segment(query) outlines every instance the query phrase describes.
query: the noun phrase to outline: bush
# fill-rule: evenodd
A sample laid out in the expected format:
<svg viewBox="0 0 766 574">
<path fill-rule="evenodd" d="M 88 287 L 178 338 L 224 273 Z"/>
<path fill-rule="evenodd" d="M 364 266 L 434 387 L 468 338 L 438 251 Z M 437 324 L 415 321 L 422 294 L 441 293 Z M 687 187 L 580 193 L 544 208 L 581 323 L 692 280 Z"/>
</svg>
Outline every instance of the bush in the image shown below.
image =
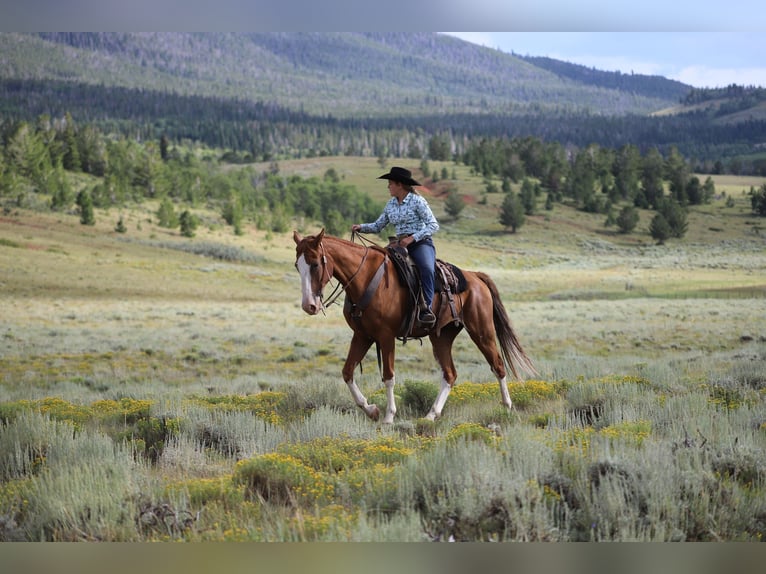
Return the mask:
<svg viewBox="0 0 766 574">
<path fill-rule="evenodd" d="M 751 197 L 752 212 L 760 216 L 766 216 L 766 184 L 764 184 L 757 190 L 751 189 L 750 193 Z"/>
<path fill-rule="evenodd" d="M 198 220 L 189 210 L 185 210 L 180 217 L 180 222 L 181 234 L 185 237 L 194 237 L 196 230 L 198 226 Z"/>
<path fill-rule="evenodd" d="M 662 214 L 658 213 L 653 218 L 650 224 L 650 233 L 653 239 L 657 240 L 658 244 L 662 245 L 672 234 L 670 226 L 665 218 Z"/>
<path fill-rule="evenodd" d="M 682 238 L 686 233 L 688 226 L 686 210 L 676 201 L 665 197 L 659 204 L 657 209 L 658 213 L 662 215 L 666 221 L 669 227 L 671 236 L 675 238 Z"/>
<path fill-rule="evenodd" d="M 621 233 L 626 234 L 634 230 L 639 221 L 639 215 L 637 210 L 632 206 L 625 206 L 620 212 L 616 219 L 616 223 Z"/>
</svg>

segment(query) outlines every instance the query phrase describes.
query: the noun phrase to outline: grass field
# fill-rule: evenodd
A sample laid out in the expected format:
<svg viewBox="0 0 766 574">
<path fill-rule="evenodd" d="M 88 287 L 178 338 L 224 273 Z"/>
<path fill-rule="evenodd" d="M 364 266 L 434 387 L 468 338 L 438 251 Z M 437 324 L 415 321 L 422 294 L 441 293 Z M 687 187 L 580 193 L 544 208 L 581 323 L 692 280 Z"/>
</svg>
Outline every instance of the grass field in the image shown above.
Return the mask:
<svg viewBox="0 0 766 574">
<path fill-rule="evenodd" d="M 80 226 L 77 216 L 11 209 L 0 218 L 0 540 L 344 540 L 369 541 L 484 540 L 761 540 L 766 530 L 766 247 L 762 220 L 751 214 L 746 191 L 762 179 L 716 178 L 716 191 L 736 201 L 728 208 L 723 196 L 690 212 L 687 237 L 657 247 L 648 235 L 649 212 L 642 212 L 637 232 L 623 236 L 603 227 L 603 217 L 560 206 L 529 218 L 517 234 L 507 234 L 495 220 L 501 194 L 491 194 L 482 205 L 483 181 L 463 167 L 445 164 L 468 205 L 457 222 L 446 218 L 441 192 L 425 192 L 443 226 L 436 239 L 438 256 L 467 269 L 486 271 L 495 279 L 520 339 L 540 371 L 539 379 L 511 383 L 514 412 L 503 412 L 495 379 L 466 334 L 454 344 L 459 381 L 436 424 L 423 420 L 440 380 L 426 340 L 397 347 L 398 419 L 390 428 L 371 422 L 356 408 L 339 374 L 351 334 L 336 305 L 317 318 L 301 312 L 292 236 L 247 227 L 242 237 L 220 223 L 200 228 L 193 240 L 154 225 L 151 203 L 96 214 L 96 226 Z M 279 163 L 281 174 L 319 175 L 332 166 L 344 179 L 383 201 L 388 195 L 376 160 L 326 158 Z M 356 375 L 363 392 L 382 406 L 385 399 L 373 352 Z M 301 233 L 318 232 L 318 223 L 295 222 Z M 233 261 L 204 256 L 225 251 L 240 254 Z M 124 235 L 113 230 L 120 214 L 129 229 Z"/>
</svg>

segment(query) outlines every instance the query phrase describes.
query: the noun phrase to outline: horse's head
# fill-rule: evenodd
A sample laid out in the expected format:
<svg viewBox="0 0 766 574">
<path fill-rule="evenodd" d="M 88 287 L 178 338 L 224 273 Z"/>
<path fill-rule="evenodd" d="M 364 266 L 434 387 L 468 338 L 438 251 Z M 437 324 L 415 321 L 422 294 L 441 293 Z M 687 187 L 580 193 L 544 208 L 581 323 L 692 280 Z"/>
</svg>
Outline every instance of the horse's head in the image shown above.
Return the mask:
<svg viewBox="0 0 766 574">
<path fill-rule="evenodd" d="M 324 235 L 324 228 L 318 235 L 302 238 L 295 230 L 293 238 L 296 244 L 296 259 L 295 266 L 301 277 L 302 303 L 302 309 L 310 315 L 317 315 L 324 307 L 322 290 L 333 275 L 333 266 L 332 259 L 327 256 L 322 242 Z"/>
</svg>

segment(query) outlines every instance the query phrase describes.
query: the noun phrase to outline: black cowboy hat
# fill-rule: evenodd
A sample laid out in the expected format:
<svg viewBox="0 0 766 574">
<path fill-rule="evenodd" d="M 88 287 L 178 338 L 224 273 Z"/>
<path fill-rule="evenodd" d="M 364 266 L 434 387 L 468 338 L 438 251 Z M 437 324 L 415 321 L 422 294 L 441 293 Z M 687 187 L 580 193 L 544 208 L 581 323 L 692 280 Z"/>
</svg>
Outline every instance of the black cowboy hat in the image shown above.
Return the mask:
<svg viewBox="0 0 766 574">
<path fill-rule="evenodd" d="M 382 175 L 377 179 L 386 179 L 400 182 L 412 186 L 420 186 L 421 184 L 412 178 L 410 170 L 400 167 L 392 167 L 388 173 Z"/>
</svg>

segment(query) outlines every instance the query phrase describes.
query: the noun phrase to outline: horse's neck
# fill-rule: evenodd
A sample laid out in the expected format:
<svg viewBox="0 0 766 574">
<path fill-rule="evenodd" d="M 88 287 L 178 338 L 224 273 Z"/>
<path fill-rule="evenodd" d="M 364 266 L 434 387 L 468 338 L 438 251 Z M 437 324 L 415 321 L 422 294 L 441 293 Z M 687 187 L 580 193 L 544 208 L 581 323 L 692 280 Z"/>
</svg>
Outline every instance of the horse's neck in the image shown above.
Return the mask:
<svg viewBox="0 0 766 574">
<path fill-rule="evenodd" d="M 337 238 L 325 238 L 325 248 L 334 261 L 334 277 L 344 285 L 353 279 L 352 285 L 357 288 L 365 288 L 367 283 L 383 260 L 384 252 L 375 247 L 367 247 Z"/>
</svg>

